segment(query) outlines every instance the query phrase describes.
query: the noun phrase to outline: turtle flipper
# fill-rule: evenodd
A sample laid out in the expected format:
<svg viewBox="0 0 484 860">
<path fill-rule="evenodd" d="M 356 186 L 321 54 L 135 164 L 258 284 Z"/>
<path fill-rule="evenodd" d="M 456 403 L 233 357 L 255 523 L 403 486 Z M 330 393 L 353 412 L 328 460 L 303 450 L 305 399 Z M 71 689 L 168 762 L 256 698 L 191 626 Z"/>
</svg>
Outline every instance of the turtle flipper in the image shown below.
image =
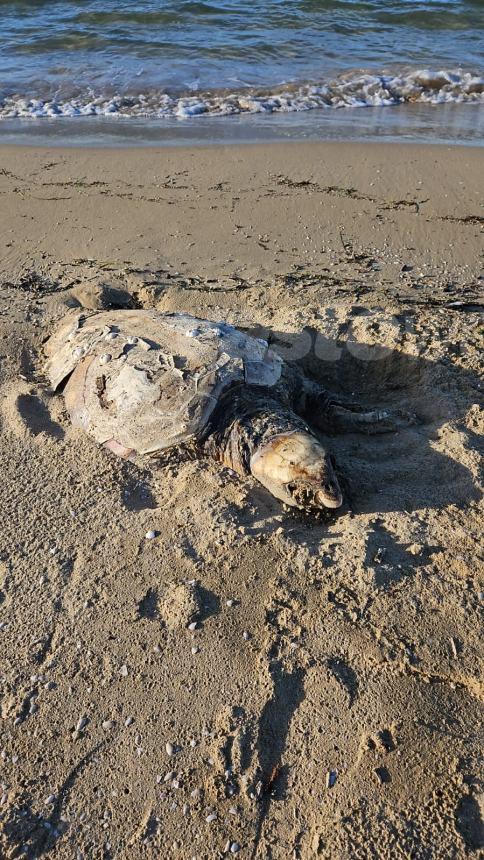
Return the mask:
<svg viewBox="0 0 484 860">
<path fill-rule="evenodd" d="M 313 382 L 306 382 L 301 410 L 309 423 L 326 433 L 332 434 L 345 433 L 353 433 L 380 434 L 394 432 L 416 423 L 415 416 L 400 410 L 387 410 L 381 409 L 369 410 L 365 407 L 335 395 Z"/>
<path fill-rule="evenodd" d="M 415 417 L 400 410 L 395 411 L 379 410 L 363 411 L 361 407 L 354 408 L 340 405 L 336 403 L 331 403 L 326 410 L 315 422 L 320 429 L 335 433 L 346 432 L 353 433 L 357 432 L 369 434 L 379 434 L 396 432 L 415 423 Z"/>
</svg>

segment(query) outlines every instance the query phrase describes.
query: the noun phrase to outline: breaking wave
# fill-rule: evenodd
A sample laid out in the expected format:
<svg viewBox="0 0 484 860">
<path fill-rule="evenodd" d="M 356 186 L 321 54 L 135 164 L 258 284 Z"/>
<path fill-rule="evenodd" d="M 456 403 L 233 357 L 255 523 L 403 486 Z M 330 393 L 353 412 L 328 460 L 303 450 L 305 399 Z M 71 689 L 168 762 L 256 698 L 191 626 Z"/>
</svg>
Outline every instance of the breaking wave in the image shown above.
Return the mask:
<svg viewBox="0 0 484 860">
<path fill-rule="evenodd" d="M 239 92 L 224 90 L 201 93 L 170 94 L 156 91 L 136 95 L 124 94 L 103 95 L 91 93 L 70 98 L 57 96 L 36 98 L 15 94 L 0 98 L 0 119 L 15 118 L 38 118 L 106 116 L 113 117 L 175 118 L 184 119 L 203 116 L 224 116 L 261 113 L 284 113 L 319 109 L 401 105 L 407 103 L 422 103 L 438 105 L 444 103 L 484 103 L 484 76 L 461 70 L 418 70 L 399 73 L 347 73 L 325 83 L 286 84 L 270 89 L 249 89 Z"/>
</svg>

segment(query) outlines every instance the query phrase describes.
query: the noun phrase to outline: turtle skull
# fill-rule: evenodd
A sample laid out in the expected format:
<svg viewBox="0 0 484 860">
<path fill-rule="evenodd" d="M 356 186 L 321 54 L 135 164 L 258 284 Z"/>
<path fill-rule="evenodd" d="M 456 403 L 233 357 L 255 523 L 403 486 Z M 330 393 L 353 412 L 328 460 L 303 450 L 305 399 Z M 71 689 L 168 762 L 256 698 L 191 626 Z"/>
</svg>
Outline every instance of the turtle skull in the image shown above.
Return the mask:
<svg viewBox="0 0 484 860">
<path fill-rule="evenodd" d="M 330 457 L 316 438 L 309 433 L 297 431 L 276 436 L 255 452 L 251 459 L 250 468 L 254 477 L 276 497 L 288 505 L 307 510 L 326 508 L 336 509 L 342 505 L 342 494 Z"/>
</svg>

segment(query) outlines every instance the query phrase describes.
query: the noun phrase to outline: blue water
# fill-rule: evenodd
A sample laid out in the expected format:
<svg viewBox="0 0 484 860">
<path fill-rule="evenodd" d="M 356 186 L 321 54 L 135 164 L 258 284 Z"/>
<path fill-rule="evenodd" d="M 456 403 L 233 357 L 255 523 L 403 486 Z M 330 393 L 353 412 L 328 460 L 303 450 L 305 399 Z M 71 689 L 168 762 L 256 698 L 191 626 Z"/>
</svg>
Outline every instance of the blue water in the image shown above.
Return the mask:
<svg viewBox="0 0 484 860">
<path fill-rule="evenodd" d="M 484 0 L 270 0 L 193 2 L 189 0 L 146 0 L 142 2 L 26 0 L 0 0 L 2 23 L 0 42 L 0 119 L 57 117 L 127 117 L 157 120 L 259 114 L 298 113 L 301 124 L 304 115 L 329 108 L 374 107 L 457 104 L 477 110 L 484 104 Z"/>
</svg>

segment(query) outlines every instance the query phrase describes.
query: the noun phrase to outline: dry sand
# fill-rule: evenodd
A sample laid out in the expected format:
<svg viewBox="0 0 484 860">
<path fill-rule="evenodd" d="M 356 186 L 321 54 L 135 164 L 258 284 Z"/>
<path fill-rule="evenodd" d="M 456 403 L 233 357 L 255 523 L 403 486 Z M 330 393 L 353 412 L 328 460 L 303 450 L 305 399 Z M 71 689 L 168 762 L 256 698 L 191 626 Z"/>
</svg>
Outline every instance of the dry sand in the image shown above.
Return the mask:
<svg viewBox="0 0 484 860">
<path fill-rule="evenodd" d="M 242 858 L 374 858 L 444 860 L 478 856 L 482 841 L 482 788 L 478 760 L 482 746 L 482 516 L 479 468 L 480 409 L 478 303 L 482 277 L 483 150 L 377 145 L 300 145 L 118 151 L 6 148 L 0 149 L 1 513 L 0 596 L 0 857 L 216 859 L 238 842 Z M 336 518 L 314 521 L 284 510 L 254 482 L 239 480 L 210 462 L 124 463 L 70 427 L 61 397 L 48 394 L 42 374 L 44 341 L 68 308 L 129 304 L 191 313 L 264 331 L 283 353 L 332 387 L 363 402 L 413 410 L 420 421 L 395 435 L 329 439 L 345 491 L 346 505 Z"/>
</svg>

